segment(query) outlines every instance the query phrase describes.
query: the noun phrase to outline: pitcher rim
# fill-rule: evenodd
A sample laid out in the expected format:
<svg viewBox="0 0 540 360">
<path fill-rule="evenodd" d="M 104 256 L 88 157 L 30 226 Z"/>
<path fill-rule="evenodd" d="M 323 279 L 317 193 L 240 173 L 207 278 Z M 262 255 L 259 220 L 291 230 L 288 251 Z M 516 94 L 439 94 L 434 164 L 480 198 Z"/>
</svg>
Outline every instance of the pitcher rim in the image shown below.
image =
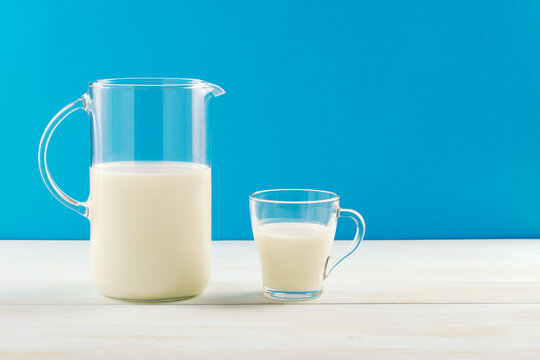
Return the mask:
<svg viewBox="0 0 540 360">
<path fill-rule="evenodd" d="M 139 88 L 143 87 L 168 88 L 184 88 L 188 89 L 199 88 L 212 88 L 215 92 L 216 90 L 220 93 L 224 93 L 224 90 L 220 87 L 216 85 L 200 79 L 190 78 L 168 77 L 125 77 L 123 78 L 114 78 L 98 79 L 89 83 L 89 86 L 93 88 Z"/>
</svg>

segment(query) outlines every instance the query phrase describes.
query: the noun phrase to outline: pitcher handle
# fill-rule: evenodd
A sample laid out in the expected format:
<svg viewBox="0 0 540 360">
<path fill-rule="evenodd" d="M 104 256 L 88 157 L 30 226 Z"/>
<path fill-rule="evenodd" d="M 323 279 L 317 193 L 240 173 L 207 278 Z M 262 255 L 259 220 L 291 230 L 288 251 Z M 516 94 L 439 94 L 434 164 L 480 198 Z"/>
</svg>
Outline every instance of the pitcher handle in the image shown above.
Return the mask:
<svg viewBox="0 0 540 360">
<path fill-rule="evenodd" d="M 59 202 L 83 216 L 88 218 L 88 208 L 85 203 L 75 200 L 63 192 L 53 179 L 50 173 L 47 163 L 47 155 L 48 145 L 51 137 L 58 125 L 71 113 L 79 109 L 86 110 L 86 94 L 85 94 L 59 111 L 49 123 L 45 129 L 41 138 L 39 146 L 38 159 L 41 176 L 48 189 Z"/>
<path fill-rule="evenodd" d="M 351 209 L 338 209 L 337 214 L 337 218 L 350 218 L 354 220 L 356 224 L 356 233 L 354 238 L 349 247 L 342 253 L 338 256 L 334 258 L 332 257 L 328 257 L 325 271 L 324 278 L 326 279 L 333 269 L 346 258 L 354 252 L 358 247 L 364 238 L 365 234 L 365 222 L 361 214 Z M 345 213 L 351 214 L 346 216 L 341 215 Z M 362 230 L 360 233 L 360 223 L 362 226 Z"/>
</svg>

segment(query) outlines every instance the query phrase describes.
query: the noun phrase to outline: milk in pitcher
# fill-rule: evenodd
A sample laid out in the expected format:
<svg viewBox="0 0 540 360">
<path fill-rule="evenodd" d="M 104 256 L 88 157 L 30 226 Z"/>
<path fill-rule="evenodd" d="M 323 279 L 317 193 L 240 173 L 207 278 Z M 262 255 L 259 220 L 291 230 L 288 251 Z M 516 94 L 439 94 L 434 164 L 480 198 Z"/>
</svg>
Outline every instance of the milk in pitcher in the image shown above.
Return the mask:
<svg viewBox="0 0 540 360">
<path fill-rule="evenodd" d="M 90 179 L 91 194 L 88 202 L 90 206 L 92 267 L 93 283 L 100 293 L 110 297 L 141 300 L 174 299 L 194 296 L 202 293 L 209 280 L 210 271 L 211 223 L 211 172 L 208 166 L 191 163 L 173 162 L 115 162 L 91 166 Z"/>
</svg>

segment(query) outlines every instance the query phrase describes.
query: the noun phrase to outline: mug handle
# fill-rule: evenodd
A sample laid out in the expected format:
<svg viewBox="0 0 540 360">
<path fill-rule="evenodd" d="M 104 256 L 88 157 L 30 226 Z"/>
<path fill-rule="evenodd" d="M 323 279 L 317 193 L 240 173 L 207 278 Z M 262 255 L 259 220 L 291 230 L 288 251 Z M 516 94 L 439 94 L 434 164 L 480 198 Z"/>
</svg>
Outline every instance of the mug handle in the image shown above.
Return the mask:
<svg viewBox="0 0 540 360">
<path fill-rule="evenodd" d="M 48 189 L 59 202 L 83 216 L 88 218 L 89 210 L 85 203 L 76 200 L 66 195 L 54 181 L 50 173 L 47 163 L 47 155 L 48 145 L 51 137 L 58 125 L 71 113 L 79 109 L 86 110 L 86 94 L 85 94 L 59 111 L 48 124 L 43 133 L 40 141 L 38 155 L 39 168 L 41 176 Z"/>
<path fill-rule="evenodd" d="M 353 219 L 356 224 L 356 233 L 354 239 L 350 245 L 343 253 L 336 257 L 328 257 L 327 262 L 325 269 L 324 279 L 326 279 L 334 268 L 357 249 L 361 242 L 364 238 L 365 234 L 365 222 L 361 214 L 351 209 L 341 209 L 341 208 L 337 210 L 337 218 L 349 218 Z M 351 214 L 345 216 L 341 214 L 346 213 Z M 362 226 L 362 230 L 360 233 L 360 223 Z M 333 261 L 333 264 L 330 264 L 330 261 Z"/>
</svg>

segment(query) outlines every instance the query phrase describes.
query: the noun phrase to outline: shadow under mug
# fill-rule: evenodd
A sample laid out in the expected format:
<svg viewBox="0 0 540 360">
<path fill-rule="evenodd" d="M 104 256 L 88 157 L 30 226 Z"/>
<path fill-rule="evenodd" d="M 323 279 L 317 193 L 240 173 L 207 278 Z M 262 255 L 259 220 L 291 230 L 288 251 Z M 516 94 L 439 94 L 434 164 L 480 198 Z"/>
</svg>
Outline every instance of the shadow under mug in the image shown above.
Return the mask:
<svg viewBox="0 0 540 360">
<path fill-rule="evenodd" d="M 303 300 L 316 298 L 322 294 L 324 281 L 334 268 L 357 249 L 365 234 L 365 222 L 362 216 L 354 210 L 340 208 L 338 195 L 330 191 L 299 189 L 277 189 L 259 191 L 250 195 L 250 211 L 252 228 L 262 268 L 264 294 L 269 298 L 292 300 Z M 338 218 L 352 218 L 356 224 L 356 234 L 350 246 L 336 258 L 330 256 Z"/>
</svg>

